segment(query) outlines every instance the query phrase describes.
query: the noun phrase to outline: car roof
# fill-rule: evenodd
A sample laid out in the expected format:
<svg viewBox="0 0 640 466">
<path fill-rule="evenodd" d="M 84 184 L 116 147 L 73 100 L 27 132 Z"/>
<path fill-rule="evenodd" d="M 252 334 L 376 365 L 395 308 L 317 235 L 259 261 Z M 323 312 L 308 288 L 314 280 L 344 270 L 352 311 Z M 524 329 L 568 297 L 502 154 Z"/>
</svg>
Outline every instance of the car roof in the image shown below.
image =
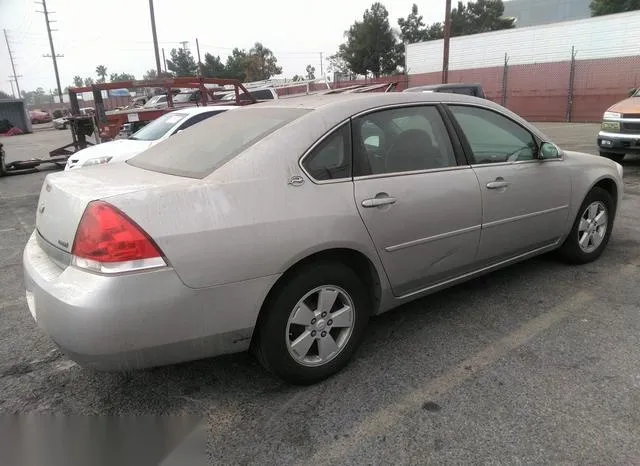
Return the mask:
<svg viewBox="0 0 640 466">
<path fill-rule="evenodd" d="M 339 107 L 350 108 L 355 113 L 369 109 L 387 105 L 411 103 L 411 102 L 422 103 L 455 102 L 480 103 L 486 104 L 487 100 L 461 94 L 429 93 L 413 93 L 389 92 L 387 93 L 366 93 L 332 94 L 318 94 L 308 95 L 286 99 L 280 99 L 263 102 L 249 106 L 262 108 L 271 107 L 279 107 L 302 108 L 311 110 L 320 109 L 324 107 Z"/>
<path fill-rule="evenodd" d="M 381 93 L 325 94 L 308 95 L 287 99 L 281 99 L 265 101 L 242 107 L 237 111 L 251 111 L 255 108 L 292 108 L 313 110 L 299 120 L 306 120 L 312 125 L 335 125 L 348 119 L 355 115 L 389 106 L 429 103 L 466 104 L 482 107 L 497 111 L 524 125 L 539 136 L 544 137 L 543 133 L 513 112 L 489 100 L 467 95 L 450 93 L 394 92 Z"/>
<path fill-rule="evenodd" d="M 211 106 L 194 106 L 178 108 L 167 113 L 180 113 L 185 114 L 189 116 L 216 110 L 232 110 L 240 107 L 233 105 L 213 105 Z"/>
</svg>

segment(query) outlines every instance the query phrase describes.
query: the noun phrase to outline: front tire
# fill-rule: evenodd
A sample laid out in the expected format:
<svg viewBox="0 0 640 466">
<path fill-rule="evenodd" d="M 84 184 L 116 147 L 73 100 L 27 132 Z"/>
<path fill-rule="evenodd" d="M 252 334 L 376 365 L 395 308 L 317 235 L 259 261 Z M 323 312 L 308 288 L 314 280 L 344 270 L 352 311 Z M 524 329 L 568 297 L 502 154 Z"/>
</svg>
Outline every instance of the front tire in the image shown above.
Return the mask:
<svg viewBox="0 0 640 466">
<path fill-rule="evenodd" d="M 609 193 L 601 188 L 595 187 L 586 196 L 579 210 L 571 231 L 559 251 L 562 258 L 572 264 L 582 264 L 594 261 L 602 254 L 609 240 L 615 213 L 614 203 Z"/>
<path fill-rule="evenodd" d="M 602 151 L 599 151 L 600 156 L 607 158 L 614 161 L 618 163 L 622 162 L 625 156 L 625 154 L 621 154 Z"/>
<path fill-rule="evenodd" d="M 339 263 L 327 262 L 317 262 L 300 268 L 280 286 L 270 298 L 264 309 L 257 330 L 257 339 L 254 343 L 254 351 L 265 368 L 289 383 L 300 385 L 308 385 L 324 380 L 344 368 L 362 341 L 370 312 L 370 298 L 365 286 L 353 270 Z"/>
</svg>

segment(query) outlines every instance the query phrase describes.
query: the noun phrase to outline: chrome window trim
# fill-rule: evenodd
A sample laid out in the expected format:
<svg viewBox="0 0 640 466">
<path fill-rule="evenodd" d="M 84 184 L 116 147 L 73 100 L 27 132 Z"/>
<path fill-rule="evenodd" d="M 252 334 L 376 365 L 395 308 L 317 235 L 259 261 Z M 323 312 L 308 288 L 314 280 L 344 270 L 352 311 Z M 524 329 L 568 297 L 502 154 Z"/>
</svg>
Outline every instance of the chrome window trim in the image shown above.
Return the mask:
<svg viewBox="0 0 640 466">
<path fill-rule="evenodd" d="M 435 173 L 440 172 L 453 171 L 465 169 L 471 169 L 471 165 L 461 165 L 463 166 L 456 165 L 458 166 L 445 167 L 429 169 L 409 171 L 397 172 L 384 173 L 368 175 L 353 177 L 353 181 L 358 181 L 370 179 L 386 178 L 390 177 L 415 175 Z"/>
</svg>

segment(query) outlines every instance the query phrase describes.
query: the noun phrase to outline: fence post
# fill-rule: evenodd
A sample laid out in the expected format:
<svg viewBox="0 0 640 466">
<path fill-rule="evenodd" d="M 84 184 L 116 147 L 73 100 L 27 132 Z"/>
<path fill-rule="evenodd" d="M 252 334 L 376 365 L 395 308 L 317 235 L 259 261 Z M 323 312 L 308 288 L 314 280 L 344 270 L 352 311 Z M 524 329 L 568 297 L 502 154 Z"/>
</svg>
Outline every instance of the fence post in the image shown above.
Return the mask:
<svg viewBox="0 0 640 466">
<path fill-rule="evenodd" d="M 574 86 L 575 70 L 575 59 L 576 55 L 575 46 L 572 46 L 570 67 L 567 104 L 566 117 L 566 122 L 570 122 L 572 117 L 573 97 Z"/>
<path fill-rule="evenodd" d="M 505 56 L 504 63 L 502 81 L 502 90 L 501 105 L 505 108 L 507 103 L 508 79 L 508 55 L 505 51 Z"/>
</svg>

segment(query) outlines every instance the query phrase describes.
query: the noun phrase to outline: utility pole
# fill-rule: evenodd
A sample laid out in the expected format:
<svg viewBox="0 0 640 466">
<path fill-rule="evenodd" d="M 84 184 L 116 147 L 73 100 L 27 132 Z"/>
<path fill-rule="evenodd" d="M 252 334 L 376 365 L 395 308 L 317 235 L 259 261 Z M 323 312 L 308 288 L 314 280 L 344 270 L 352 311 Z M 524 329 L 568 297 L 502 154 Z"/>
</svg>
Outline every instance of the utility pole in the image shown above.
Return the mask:
<svg viewBox="0 0 640 466">
<path fill-rule="evenodd" d="M 324 76 L 323 69 L 323 52 L 321 52 L 319 53 L 320 57 L 320 75 L 323 76 Z"/>
<path fill-rule="evenodd" d="M 155 21 L 154 9 L 153 4 L 153 0 L 149 0 L 149 4 L 151 23 L 152 32 L 154 47 L 156 66 L 158 75 L 159 77 L 162 71 L 161 67 L 159 51 L 157 37 Z M 164 56 L 164 50 L 163 53 Z M 165 66 L 166 69 L 166 63 Z"/>
<path fill-rule="evenodd" d="M 60 83 L 58 68 L 56 58 L 65 56 L 63 55 L 56 55 L 53 42 L 52 35 L 52 31 L 56 31 L 51 29 L 50 24 L 52 22 L 56 22 L 49 19 L 49 14 L 53 14 L 55 12 L 48 12 L 46 4 L 46 0 L 42 0 L 41 2 L 34 2 L 43 5 L 43 11 L 37 11 L 44 14 L 46 23 L 51 52 L 50 54 L 44 54 L 43 56 L 52 58 L 56 80 L 57 87 L 59 99 L 61 104 L 63 103 L 62 90 Z"/>
<path fill-rule="evenodd" d="M 11 64 L 13 73 L 13 75 L 8 77 L 12 78 L 15 82 L 18 93 L 18 98 L 21 98 L 21 94 L 17 78 L 22 76 L 20 76 L 16 75 L 15 66 L 14 62 L 13 55 L 8 38 L 6 29 L 3 29 L 4 34 L 9 54 Z M 12 93 L 13 91 L 13 83 L 12 85 Z"/>
<path fill-rule="evenodd" d="M 10 83 L 12 92 L 12 96 L 15 98 L 16 97 L 13 84 L 14 80 L 13 79 L 9 79 L 8 82 Z"/>
<path fill-rule="evenodd" d="M 182 47 L 186 52 L 187 48 L 187 44 L 190 42 L 188 41 L 181 41 L 180 44 L 182 44 Z"/>
<path fill-rule="evenodd" d="M 199 43 L 198 38 L 196 38 L 197 55 L 198 61 L 198 70 L 199 76 L 202 76 L 202 66 L 200 54 Z"/>
<path fill-rule="evenodd" d="M 444 84 L 448 83 L 449 54 L 449 49 L 451 30 L 451 0 L 446 0 L 445 14 L 444 35 L 443 61 L 442 78 L 442 83 Z"/>
<path fill-rule="evenodd" d="M 164 72 L 166 73 L 167 71 L 167 67 L 165 55 L 164 48 L 162 48 L 162 55 L 164 66 Z"/>
</svg>

